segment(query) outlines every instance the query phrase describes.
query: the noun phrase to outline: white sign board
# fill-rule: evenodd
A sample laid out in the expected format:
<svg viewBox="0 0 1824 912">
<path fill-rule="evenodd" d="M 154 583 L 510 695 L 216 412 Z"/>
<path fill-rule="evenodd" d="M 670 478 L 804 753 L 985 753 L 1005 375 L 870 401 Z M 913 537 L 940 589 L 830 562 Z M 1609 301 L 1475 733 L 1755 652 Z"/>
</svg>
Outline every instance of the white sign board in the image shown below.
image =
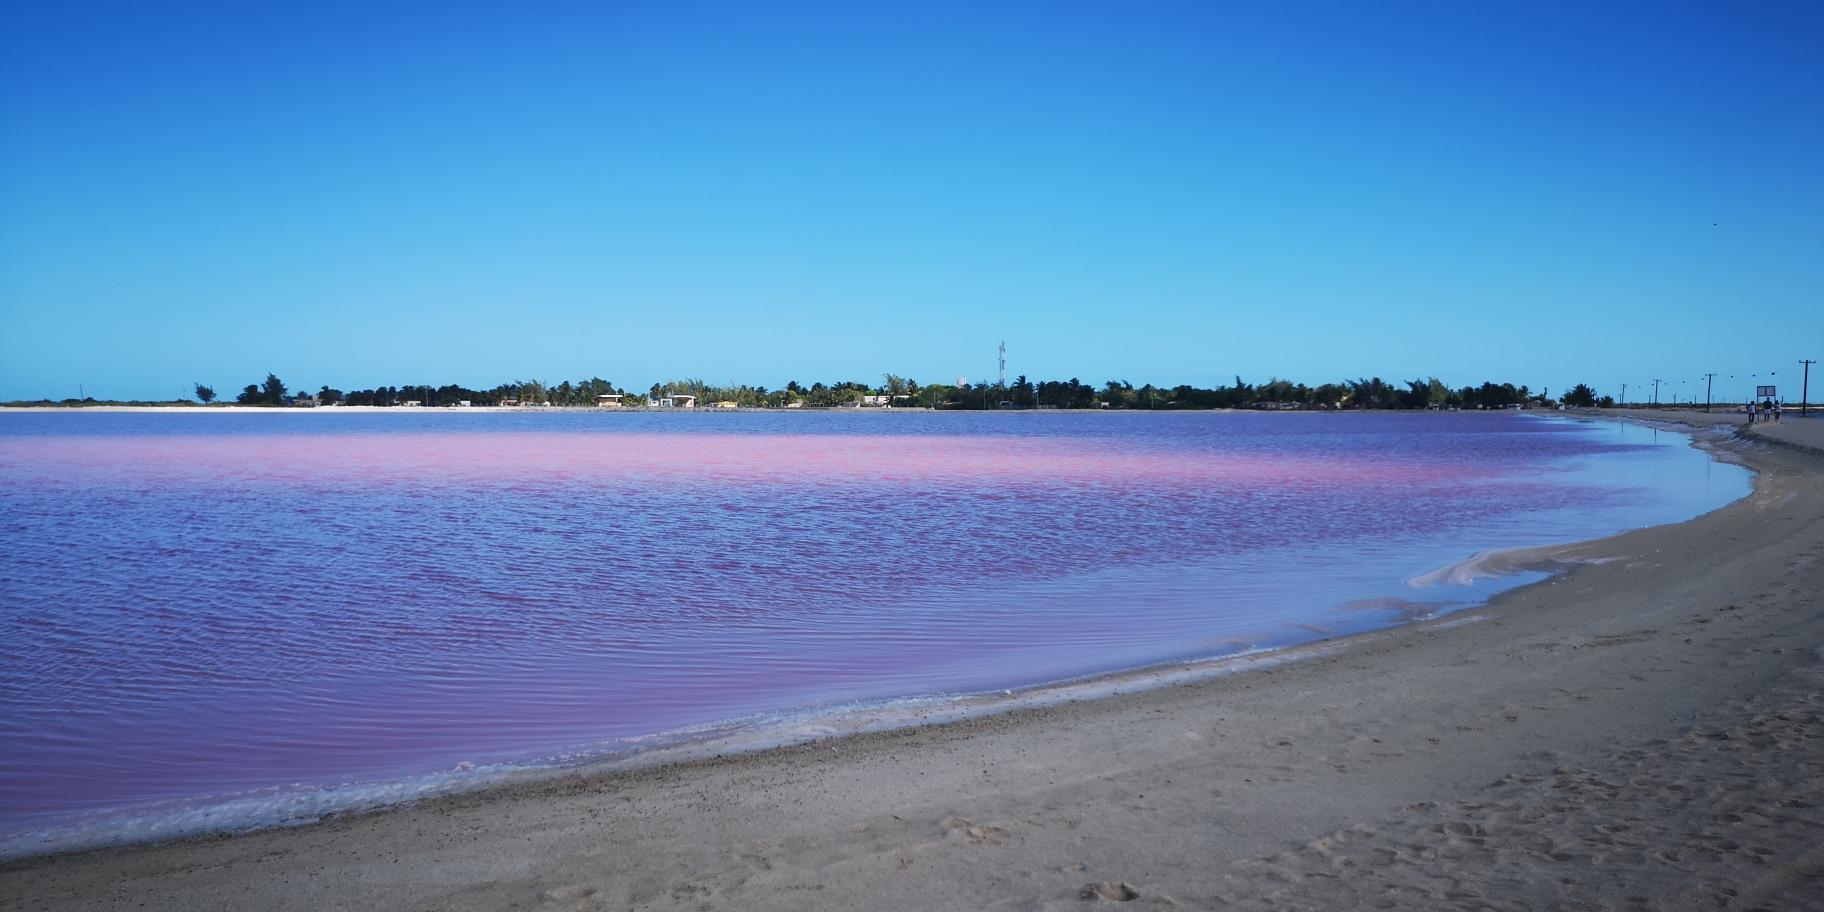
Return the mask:
<svg viewBox="0 0 1824 912">
<path fill-rule="evenodd" d="M 1774 397 L 1776 394 L 1776 387 L 1772 385 L 1766 385 L 1762 386 L 1757 386 L 1756 396 L 1761 398 Z"/>
</svg>

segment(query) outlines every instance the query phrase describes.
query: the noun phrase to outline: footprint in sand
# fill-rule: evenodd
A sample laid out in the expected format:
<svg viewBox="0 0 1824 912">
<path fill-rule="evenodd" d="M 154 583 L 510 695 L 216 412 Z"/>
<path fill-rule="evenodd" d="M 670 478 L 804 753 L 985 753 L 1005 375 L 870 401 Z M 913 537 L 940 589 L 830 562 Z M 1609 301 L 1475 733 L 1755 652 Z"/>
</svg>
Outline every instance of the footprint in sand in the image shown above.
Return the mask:
<svg viewBox="0 0 1824 912">
<path fill-rule="evenodd" d="M 597 892 L 594 888 L 583 886 L 569 886 L 549 889 L 540 896 L 546 907 L 555 907 L 566 912 L 573 910 L 590 910 L 600 907 L 595 897 Z"/>
<path fill-rule="evenodd" d="M 1139 894 L 1131 887 L 1125 883 L 1117 882 L 1102 882 L 1102 883 L 1086 885 L 1079 893 L 1081 899 L 1097 899 L 1118 902 L 1126 902 L 1138 898 Z"/>
<path fill-rule="evenodd" d="M 1003 845 L 1002 839 L 1010 833 L 1009 829 L 987 825 L 975 825 L 966 819 L 954 815 L 940 820 L 939 825 L 949 836 L 962 838 L 975 845 Z"/>
</svg>

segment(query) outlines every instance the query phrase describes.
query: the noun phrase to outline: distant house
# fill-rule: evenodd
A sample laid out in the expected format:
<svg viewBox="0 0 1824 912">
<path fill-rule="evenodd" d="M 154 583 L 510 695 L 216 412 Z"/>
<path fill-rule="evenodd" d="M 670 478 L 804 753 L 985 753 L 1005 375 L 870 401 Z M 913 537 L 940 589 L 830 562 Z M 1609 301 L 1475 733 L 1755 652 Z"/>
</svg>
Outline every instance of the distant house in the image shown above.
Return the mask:
<svg viewBox="0 0 1824 912">
<path fill-rule="evenodd" d="M 502 398 L 499 403 L 501 407 L 515 407 L 519 406 L 520 402 L 517 398 Z"/>
<path fill-rule="evenodd" d="M 718 408 L 738 408 L 740 404 L 736 401 L 726 400 L 715 402 L 714 406 Z"/>
<path fill-rule="evenodd" d="M 784 408 L 803 408 L 804 404 L 802 400 L 794 400 L 785 404 Z"/>
<path fill-rule="evenodd" d="M 596 396 L 596 407 L 601 408 L 621 408 L 623 396 L 619 394 L 600 394 Z"/>
<path fill-rule="evenodd" d="M 455 407 L 466 408 L 472 407 L 472 400 L 461 400 L 457 402 Z"/>
<path fill-rule="evenodd" d="M 400 406 L 409 408 L 414 407 L 422 407 L 423 405 L 422 401 L 418 400 L 408 400 L 400 403 Z"/>
<path fill-rule="evenodd" d="M 672 394 L 652 401 L 656 407 L 690 408 L 696 407 L 697 398 L 693 395 L 685 394 Z"/>
<path fill-rule="evenodd" d="M 866 407 L 890 407 L 892 397 L 885 395 L 864 395 L 861 399 L 861 404 Z"/>
</svg>

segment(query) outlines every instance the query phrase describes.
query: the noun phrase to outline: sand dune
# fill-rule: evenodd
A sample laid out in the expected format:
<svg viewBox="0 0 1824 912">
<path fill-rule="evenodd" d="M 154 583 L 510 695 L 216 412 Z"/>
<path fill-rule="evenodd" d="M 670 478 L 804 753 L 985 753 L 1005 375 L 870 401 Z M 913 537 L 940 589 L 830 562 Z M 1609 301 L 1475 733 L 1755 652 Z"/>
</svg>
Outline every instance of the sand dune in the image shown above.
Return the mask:
<svg viewBox="0 0 1824 912">
<path fill-rule="evenodd" d="M 0 869 L 0 898 L 9 908 L 162 909 L 1023 909 L 1148 908 L 1373 909 L 1824 909 L 1824 506 L 1823 458 L 1795 449 L 1725 441 L 1715 444 L 1760 470 L 1753 496 L 1693 522 L 1627 534 L 1555 554 L 1566 572 L 1478 608 L 1391 630 L 1335 640 L 1300 660 L 1168 687 L 922 728 L 858 735 L 754 754 L 437 799 L 412 808 L 288 830 L 19 862 Z"/>
</svg>

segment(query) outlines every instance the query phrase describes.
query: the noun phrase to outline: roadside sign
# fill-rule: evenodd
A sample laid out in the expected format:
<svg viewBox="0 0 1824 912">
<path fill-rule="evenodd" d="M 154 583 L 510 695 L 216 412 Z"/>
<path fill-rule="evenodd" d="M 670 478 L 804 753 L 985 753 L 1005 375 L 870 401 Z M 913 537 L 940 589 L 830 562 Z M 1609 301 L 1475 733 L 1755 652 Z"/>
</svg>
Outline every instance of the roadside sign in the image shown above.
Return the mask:
<svg viewBox="0 0 1824 912">
<path fill-rule="evenodd" d="M 1757 386 L 1756 396 L 1761 398 L 1772 397 L 1776 395 L 1776 387 L 1772 385 L 1767 385 L 1763 386 Z"/>
</svg>

